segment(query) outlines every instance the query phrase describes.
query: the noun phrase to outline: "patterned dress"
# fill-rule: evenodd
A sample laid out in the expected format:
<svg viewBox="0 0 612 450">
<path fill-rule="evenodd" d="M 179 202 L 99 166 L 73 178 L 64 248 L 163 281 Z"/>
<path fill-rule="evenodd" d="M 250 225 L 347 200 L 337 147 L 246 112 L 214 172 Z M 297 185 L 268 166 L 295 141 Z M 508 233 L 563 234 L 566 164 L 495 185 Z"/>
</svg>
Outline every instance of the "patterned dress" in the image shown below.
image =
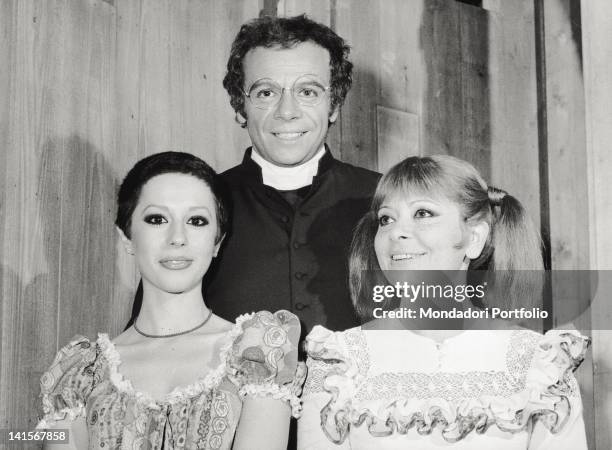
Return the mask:
<svg viewBox="0 0 612 450">
<path fill-rule="evenodd" d="M 302 417 L 298 423 L 298 449 L 436 449 L 448 447 L 454 450 L 475 449 L 565 449 L 580 450 L 587 449 L 579 388 L 573 374 L 583 358 L 590 340 L 574 331 L 550 331 L 545 336 L 528 330 L 465 331 L 440 343 L 407 330 L 364 330 L 356 328 L 341 332 L 332 332 L 322 327 L 315 327 L 306 339 L 308 375 L 304 389 Z M 530 430 L 539 422 L 537 438 Z"/>
<path fill-rule="evenodd" d="M 146 393 L 135 391 L 131 382 L 123 377 L 118 370 L 120 363 L 119 354 L 106 334 L 100 334 L 95 342 L 78 336 L 59 352 L 48 371 L 40 378 L 44 416 L 37 428 L 49 428 L 56 420 L 73 419 L 83 415 L 86 419 L 90 449 L 227 449 L 231 447 L 241 411 L 242 399 L 247 395 L 271 397 L 288 401 L 295 417 L 299 416 L 300 404 L 298 397 L 305 370 L 297 364 L 297 347 L 300 331 L 299 319 L 285 310 L 275 313 L 262 312 L 240 316 L 229 334 L 226 346 L 221 350 L 219 366 L 188 386 L 175 389 L 162 401 L 155 401 Z"/>
</svg>

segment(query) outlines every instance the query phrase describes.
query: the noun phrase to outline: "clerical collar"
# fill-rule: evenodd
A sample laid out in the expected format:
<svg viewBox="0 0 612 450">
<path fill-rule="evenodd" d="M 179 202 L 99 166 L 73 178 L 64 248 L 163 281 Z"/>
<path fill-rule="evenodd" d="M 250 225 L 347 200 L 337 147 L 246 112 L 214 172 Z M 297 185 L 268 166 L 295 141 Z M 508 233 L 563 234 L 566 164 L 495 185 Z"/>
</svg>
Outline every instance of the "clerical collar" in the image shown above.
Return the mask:
<svg viewBox="0 0 612 450">
<path fill-rule="evenodd" d="M 277 166 L 267 161 L 254 149 L 251 153 L 251 159 L 261 167 L 263 184 L 274 188 L 281 191 L 295 190 L 305 186 L 311 185 L 313 178 L 317 175 L 319 162 L 325 153 L 324 145 L 310 160 L 298 166 L 286 167 Z"/>
</svg>

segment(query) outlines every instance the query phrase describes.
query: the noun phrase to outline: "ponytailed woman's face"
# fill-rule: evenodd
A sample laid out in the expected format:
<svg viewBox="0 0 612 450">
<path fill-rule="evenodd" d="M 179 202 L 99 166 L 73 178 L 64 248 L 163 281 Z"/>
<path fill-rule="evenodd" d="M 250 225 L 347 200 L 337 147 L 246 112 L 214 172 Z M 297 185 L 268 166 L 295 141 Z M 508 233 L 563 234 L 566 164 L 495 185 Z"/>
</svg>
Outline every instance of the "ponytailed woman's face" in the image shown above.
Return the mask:
<svg viewBox="0 0 612 450">
<path fill-rule="evenodd" d="M 190 175 L 179 173 L 167 173 L 151 178 L 143 187 L 137 205 L 132 215 L 131 226 L 131 239 L 124 238 L 124 242 L 129 252 L 135 255 L 136 262 L 143 279 L 143 283 L 168 293 L 183 293 L 200 287 L 202 279 L 220 245 L 216 243 L 217 225 L 215 199 L 208 185 L 200 179 Z"/>
<path fill-rule="evenodd" d="M 399 194 L 386 197 L 377 212 L 378 226 L 374 244 L 378 261 L 382 270 L 458 270 L 466 268 L 469 260 L 466 256 L 470 243 L 470 229 L 461 214 L 459 205 L 444 198 L 415 193 L 414 195 Z"/>
</svg>

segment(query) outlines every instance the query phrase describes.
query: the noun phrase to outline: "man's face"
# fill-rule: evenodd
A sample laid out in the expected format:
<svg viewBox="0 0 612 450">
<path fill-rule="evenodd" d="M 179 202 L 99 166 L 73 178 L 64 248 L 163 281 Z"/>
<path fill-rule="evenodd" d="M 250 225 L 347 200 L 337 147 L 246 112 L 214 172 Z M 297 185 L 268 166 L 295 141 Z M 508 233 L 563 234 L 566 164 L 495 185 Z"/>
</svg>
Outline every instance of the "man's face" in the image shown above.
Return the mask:
<svg viewBox="0 0 612 450">
<path fill-rule="evenodd" d="M 249 51 L 244 58 L 243 65 L 245 80 L 244 90 L 248 92 L 255 82 L 265 79 L 274 82 L 283 89 L 277 104 L 266 109 L 254 106 L 249 99 L 245 99 L 245 109 L 247 116 L 247 129 L 255 150 L 266 160 L 278 166 L 295 166 L 305 163 L 315 155 L 324 143 L 328 128 L 328 122 L 336 121 L 338 110 L 331 111 L 329 89 L 324 95 L 321 101 L 314 106 L 300 104 L 292 93 L 295 80 L 302 80 L 305 75 L 307 79 L 316 81 L 327 88 L 330 84 L 330 58 L 327 50 L 312 42 L 302 42 L 290 49 L 258 47 Z"/>
</svg>

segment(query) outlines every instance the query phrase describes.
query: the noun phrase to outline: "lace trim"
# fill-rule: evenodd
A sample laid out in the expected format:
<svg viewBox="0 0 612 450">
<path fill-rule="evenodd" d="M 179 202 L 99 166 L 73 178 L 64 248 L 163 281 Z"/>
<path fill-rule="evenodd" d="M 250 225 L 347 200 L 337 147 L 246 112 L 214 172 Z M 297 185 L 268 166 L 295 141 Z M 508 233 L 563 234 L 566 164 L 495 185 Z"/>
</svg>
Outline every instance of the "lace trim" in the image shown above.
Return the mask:
<svg viewBox="0 0 612 450">
<path fill-rule="evenodd" d="M 41 394 L 43 412 L 43 416 L 36 426 L 37 429 L 44 428 L 50 428 L 58 421 L 67 419 L 74 420 L 81 416 L 85 416 L 86 412 L 83 400 L 72 399 L 74 406 L 67 406 L 58 410 L 55 409 L 54 402 L 52 398 L 58 396 L 58 393 L 51 391 L 59 381 L 63 377 L 72 370 L 77 369 L 80 371 L 95 362 L 97 352 L 93 351 L 90 339 L 80 335 L 75 335 L 70 342 L 58 352 L 48 370 L 44 372 L 41 378 Z M 65 372 L 61 368 L 62 361 L 72 362 Z M 84 364 L 75 364 L 82 361 Z"/>
<path fill-rule="evenodd" d="M 418 373 L 406 374 L 413 379 L 394 379 L 407 375 L 390 373 L 379 375 L 377 379 L 388 378 L 366 390 L 373 399 L 394 399 L 373 412 L 359 403 L 359 394 L 355 395 L 355 388 L 360 386 L 360 393 L 364 389 L 358 379 L 363 370 L 355 371 L 354 366 L 369 367 L 369 359 L 351 346 L 363 345 L 363 341 L 353 334 L 346 360 L 339 360 L 332 370 L 327 370 L 323 379 L 323 389 L 332 396 L 321 412 L 321 423 L 323 431 L 332 442 L 339 444 L 345 440 L 351 425 L 360 426 L 366 421 L 369 433 L 375 436 L 386 436 L 395 433 L 404 434 L 414 427 L 421 434 L 429 434 L 436 428 L 441 428 L 443 438 L 448 442 L 458 442 L 473 430 L 483 434 L 493 423 L 502 431 L 513 433 L 524 431 L 534 417 L 553 433 L 559 432 L 571 415 L 572 406 L 568 396 L 577 386 L 571 372 L 582 362 L 590 340 L 574 332 L 548 333 L 545 337 L 531 332 L 515 331 L 511 336 L 508 352 L 506 360 L 508 370 L 518 370 L 518 375 L 499 378 L 505 372 L 472 372 L 461 374 L 433 374 L 439 384 L 429 396 L 415 391 L 414 384 L 425 384 L 429 390 L 432 376 Z M 446 387 L 445 399 L 435 390 L 462 377 L 460 389 L 466 390 L 465 379 L 468 375 L 472 379 L 471 394 L 463 398 L 449 395 L 449 391 L 459 386 Z M 384 385 L 390 388 L 386 392 L 380 387 Z M 500 393 L 511 392 L 502 399 Z M 355 355 L 363 359 L 354 361 Z"/>
<path fill-rule="evenodd" d="M 506 364 L 508 376 L 517 379 L 517 385 L 519 389 L 524 387 L 525 379 L 525 375 L 529 368 L 530 363 L 533 359 L 537 346 L 537 342 L 542 339 L 542 335 L 534 332 L 518 330 L 512 333 L 509 342 L 509 348 L 506 354 Z"/>
<path fill-rule="evenodd" d="M 357 385 L 356 399 L 360 401 L 400 398 L 410 398 L 425 399 L 442 398 L 448 401 L 458 401 L 463 399 L 478 398 L 484 395 L 508 398 L 525 388 L 527 374 L 536 349 L 535 344 L 543 337 L 531 332 L 516 331 L 511 334 L 508 348 L 506 352 L 506 371 L 500 371 L 438 372 L 430 374 L 419 372 L 386 372 L 373 377 L 368 377 L 362 382 Z M 362 352 L 352 352 L 362 358 Z"/>
<path fill-rule="evenodd" d="M 356 364 L 359 374 L 364 377 L 369 373 L 371 363 L 365 334 L 362 329 L 359 327 L 357 328 L 350 329 L 343 333 L 344 339 L 348 347 L 348 350 Z"/>
<path fill-rule="evenodd" d="M 48 429 L 53 427 L 58 421 L 67 419 L 73 421 L 79 417 L 83 417 L 87 415 L 86 414 L 85 406 L 79 402 L 79 405 L 74 407 L 69 407 L 50 413 L 46 413 L 42 419 L 38 422 L 35 428 L 36 430 L 41 429 Z M 49 397 L 46 393 L 43 397 Z"/>
<path fill-rule="evenodd" d="M 292 417 L 299 418 L 301 414 L 302 407 L 300 399 L 297 397 L 289 386 L 280 386 L 274 383 L 267 383 L 265 384 L 245 384 L 239 391 L 239 395 L 242 397 L 249 395 L 257 397 L 270 397 L 278 400 L 287 401 L 292 409 Z"/>
<path fill-rule="evenodd" d="M 99 333 L 97 342 L 101 350 L 102 355 L 108 363 L 111 384 L 119 391 L 131 396 L 139 403 L 150 409 L 161 410 L 164 405 L 168 404 L 172 405 L 183 403 L 187 400 L 217 387 L 221 382 L 226 372 L 228 358 L 229 358 L 234 340 L 242 333 L 242 323 L 251 318 L 254 314 L 244 314 L 236 319 L 236 322 L 232 329 L 227 332 L 227 341 L 220 350 L 220 362 L 218 366 L 191 384 L 177 387 L 167 394 L 162 402 L 158 402 L 145 392 L 137 391 L 130 380 L 126 378 L 118 371 L 118 367 L 121 363 L 120 355 L 106 333 Z"/>
<path fill-rule="evenodd" d="M 307 370 L 308 375 L 305 382 L 303 392 L 304 396 L 315 393 L 323 392 L 323 382 L 328 373 L 333 369 L 333 365 L 320 360 L 316 360 L 308 358 L 306 362 Z"/>
<path fill-rule="evenodd" d="M 355 373 L 359 380 L 365 378 L 370 368 L 370 359 L 365 336 L 360 327 L 333 333 L 337 338 L 337 344 L 341 347 L 335 350 L 339 352 L 339 356 L 346 351 L 350 356 L 346 362 L 344 359 L 330 361 L 323 359 L 308 358 L 306 362 L 308 375 L 304 387 L 304 395 L 325 391 L 323 387 L 325 378 L 331 374 L 342 374 L 346 375 L 346 372 Z M 345 363 L 349 363 L 352 368 L 345 370 L 340 366 Z M 342 339 L 346 345 L 346 350 L 344 350 L 345 345 L 342 345 Z"/>
</svg>

